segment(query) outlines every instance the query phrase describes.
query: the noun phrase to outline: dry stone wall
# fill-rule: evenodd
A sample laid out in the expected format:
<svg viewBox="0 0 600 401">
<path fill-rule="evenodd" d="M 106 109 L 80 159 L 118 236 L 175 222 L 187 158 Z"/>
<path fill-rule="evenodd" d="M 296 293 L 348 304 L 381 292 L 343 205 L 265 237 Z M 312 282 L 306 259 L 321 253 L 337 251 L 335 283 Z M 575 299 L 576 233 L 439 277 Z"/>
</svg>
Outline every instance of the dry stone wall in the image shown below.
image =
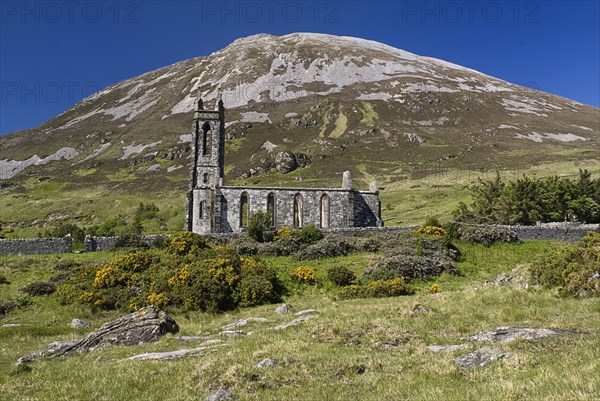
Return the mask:
<svg viewBox="0 0 600 401">
<path fill-rule="evenodd" d="M 72 252 L 72 237 L 65 237 L 63 238 L 43 238 L 21 239 L 0 239 L 0 255 L 16 255 L 20 254 L 25 255 L 32 255 L 53 254 L 68 253 Z"/>
</svg>

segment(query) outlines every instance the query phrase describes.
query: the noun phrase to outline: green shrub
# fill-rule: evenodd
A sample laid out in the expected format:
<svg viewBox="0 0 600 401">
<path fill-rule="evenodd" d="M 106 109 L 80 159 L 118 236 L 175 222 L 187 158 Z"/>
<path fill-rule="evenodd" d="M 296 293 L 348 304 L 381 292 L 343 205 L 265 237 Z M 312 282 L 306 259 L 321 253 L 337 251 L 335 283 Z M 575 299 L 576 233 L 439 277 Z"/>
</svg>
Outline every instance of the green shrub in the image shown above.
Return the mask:
<svg viewBox="0 0 600 401">
<path fill-rule="evenodd" d="M 404 279 L 401 277 L 389 280 L 379 280 L 373 281 L 368 284 L 366 288 L 366 294 L 371 297 L 381 298 L 382 297 L 393 297 L 403 295 L 408 295 L 413 293 L 413 291 L 406 287 Z"/>
<path fill-rule="evenodd" d="M 169 306 L 181 307 L 186 309 L 219 312 L 233 309 L 239 306 L 251 306 L 279 300 L 282 289 L 272 268 L 262 262 L 250 257 L 241 257 L 230 248 L 218 246 L 203 251 L 198 258 L 190 258 L 186 255 L 173 255 L 154 250 L 142 252 L 138 251 L 116 256 L 108 263 L 97 266 L 81 266 L 76 268 L 62 280 L 58 288 L 58 296 L 62 303 L 79 303 L 102 309 L 113 309 L 136 310 L 146 305 L 152 304 L 161 308 Z"/>
<path fill-rule="evenodd" d="M 352 271 L 346 267 L 342 265 L 337 265 L 330 267 L 327 271 L 327 275 L 328 279 L 336 285 L 342 287 L 350 285 L 356 279 L 356 275 Z"/>
<path fill-rule="evenodd" d="M 433 227 L 437 227 L 442 228 L 442 226 L 436 216 L 428 216 L 423 225 L 425 227 L 429 226 Z"/>
<path fill-rule="evenodd" d="M 383 244 L 380 236 L 369 236 L 365 237 L 353 237 L 353 244 L 355 249 L 360 252 L 377 252 L 383 248 Z"/>
<path fill-rule="evenodd" d="M 269 214 L 263 211 L 259 211 L 251 215 L 246 232 L 247 236 L 259 242 L 263 242 L 268 241 L 273 239 L 273 234 L 269 231 L 271 231 L 271 218 Z"/>
<path fill-rule="evenodd" d="M 73 241 L 79 243 L 83 243 L 85 237 L 85 233 L 83 229 L 74 224 L 61 223 L 51 229 L 46 231 L 44 235 L 46 237 L 62 238 L 67 235 L 71 235 Z"/>
<path fill-rule="evenodd" d="M 288 256 L 298 252 L 300 248 L 300 244 L 297 238 L 285 238 L 272 242 L 266 243 L 262 243 L 258 250 L 258 254 L 262 256 Z"/>
<path fill-rule="evenodd" d="M 53 270 L 58 272 L 61 271 L 70 271 L 82 265 L 82 263 L 70 261 L 71 262 L 60 263 L 56 263 L 58 264 L 54 265 Z"/>
<path fill-rule="evenodd" d="M 558 288 L 561 293 L 577 297 L 600 296 L 600 233 L 591 232 L 575 245 L 569 245 L 533 263 L 530 269 L 531 276 L 533 283 L 542 285 L 548 288 Z"/>
<path fill-rule="evenodd" d="M 327 236 L 322 240 L 307 247 L 296 254 L 295 257 L 298 260 L 311 260 L 329 257 L 345 256 L 356 250 L 351 242 L 351 241 L 346 238 L 339 236 Z"/>
<path fill-rule="evenodd" d="M 459 228 L 457 224 L 450 222 L 443 224 L 442 227 L 444 230 L 446 234 L 445 235 L 445 239 L 450 241 L 453 240 L 458 239 L 460 236 Z"/>
<path fill-rule="evenodd" d="M 401 278 L 393 278 L 395 279 L 371 281 L 367 286 L 353 285 L 342 287 L 336 296 L 336 299 L 344 300 L 345 299 L 351 299 L 372 297 L 376 298 L 391 297 L 414 294 L 414 291 L 406 286 L 405 281 Z"/>
<path fill-rule="evenodd" d="M 399 274 L 387 267 L 380 267 L 375 269 L 369 268 L 365 273 L 361 279 L 362 282 L 367 284 L 372 281 L 383 280 L 391 280 L 398 277 Z"/>
<path fill-rule="evenodd" d="M 260 243 L 248 237 L 242 237 L 234 239 L 230 242 L 230 246 L 240 255 L 246 255 L 251 256 L 257 254 L 260 246 Z"/>
<path fill-rule="evenodd" d="M 466 241 L 483 244 L 486 246 L 490 246 L 495 243 L 499 242 L 512 243 L 516 243 L 520 242 L 517 233 L 505 227 L 485 225 L 459 225 L 460 238 Z"/>
<path fill-rule="evenodd" d="M 379 279 L 382 275 L 387 278 L 391 271 L 396 278 L 401 277 L 408 281 L 419 278 L 435 277 L 445 273 L 459 275 L 460 271 L 451 259 L 448 258 L 425 256 L 405 255 L 401 254 L 382 258 L 374 263 L 367 269 L 366 278 L 370 281 L 370 274 Z M 377 273 L 380 269 L 384 272 Z"/>
<path fill-rule="evenodd" d="M 342 300 L 351 299 L 363 298 L 367 297 L 366 288 L 359 285 L 353 284 L 341 288 L 336 295 L 336 299 Z"/>
<path fill-rule="evenodd" d="M 0 284 L 10 284 L 9 280 L 6 277 L 6 276 L 0 274 Z"/>
<path fill-rule="evenodd" d="M 9 300 L 0 300 L 0 316 L 6 315 L 19 306 L 17 302 Z"/>
<path fill-rule="evenodd" d="M 56 291 L 56 286 L 54 283 L 45 281 L 34 282 L 29 284 L 25 287 L 19 290 L 22 292 L 30 296 L 37 296 L 50 295 Z"/>
<path fill-rule="evenodd" d="M 324 238 L 321 232 L 315 225 L 309 225 L 302 228 L 298 233 L 298 237 L 301 243 L 306 244 L 312 244 Z"/>
</svg>

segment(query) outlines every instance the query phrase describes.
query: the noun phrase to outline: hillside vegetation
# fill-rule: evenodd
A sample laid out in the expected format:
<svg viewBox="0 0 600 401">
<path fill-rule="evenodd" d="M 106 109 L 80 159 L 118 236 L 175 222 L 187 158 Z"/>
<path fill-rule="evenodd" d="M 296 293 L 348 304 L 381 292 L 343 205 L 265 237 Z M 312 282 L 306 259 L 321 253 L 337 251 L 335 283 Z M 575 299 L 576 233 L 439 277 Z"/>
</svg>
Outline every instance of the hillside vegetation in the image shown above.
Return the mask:
<svg viewBox="0 0 600 401">
<path fill-rule="evenodd" d="M 600 223 L 600 178 L 592 179 L 591 173 L 586 170 L 580 170 L 578 180 L 574 181 L 567 178 L 555 176 L 540 178 L 523 176 L 515 181 L 504 182 L 498 173 L 493 180 L 479 180 L 479 184 L 471 187 L 473 202 L 470 208 L 462 201 L 454 214 L 458 220 L 479 223 L 514 224 L 530 225 L 539 222 L 577 221 L 587 223 Z"/>
<path fill-rule="evenodd" d="M 599 398 L 600 314 L 597 298 L 577 298 L 530 283 L 529 265 L 563 246 L 546 240 L 486 245 L 457 240 L 454 244 L 461 254 L 449 259 L 457 271 L 409 279 L 407 295 L 340 300 L 341 285 L 360 285 L 366 271 L 392 256 L 387 250 L 401 248 L 409 255 L 436 258 L 448 248 L 442 245 L 441 231 L 430 228 L 409 237 L 372 239 L 360 237 L 346 239 L 354 248 L 347 255 L 304 260 L 288 256 L 265 256 L 270 243 L 256 244 L 263 265 L 274 271 L 278 282 L 286 289 L 281 300 L 299 311 L 312 308 L 314 317 L 294 327 L 279 328 L 296 316 L 277 314 L 273 304 L 235 308 L 219 314 L 198 311 L 188 307 L 163 305 L 181 326 L 180 336 L 201 336 L 187 344 L 174 335 L 166 335 L 160 342 L 132 347 L 116 347 L 60 359 L 42 359 L 30 365 L 15 367 L 14 362 L 21 356 L 37 351 L 53 340 L 77 338 L 123 312 L 85 302 L 65 303 L 58 292 L 46 296 L 31 290 L 31 282 L 65 283 L 69 272 L 87 266 L 96 272 L 134 255 L 125 251 L 36 257 L 3 257 L 0 261 L 2 303 L 12 299 L 15 305 L 0 322 L 23 325 L 16 327 L 0 327 L 0 376 L 0 400 L 84 399 L 127 400 L 134 394 L 140 399 L 171 400 L 202 400 L 222 386 L 241 400 L 370 400 L 393 399 L 424 400 L 594 400 Z M 569 329 L 571 334 L 533 341 L 522 339 L 500 345 L 512 355 L 482 369 L 464 370 L 452 360 L 482 346 L 461 339 L 481 331 L 493 330 L 499 326 Z M 220 338 L 221 327 L 245 318 L 249 323 L 240 329 L 246 334 L 225 340 L 225 346 L 203 356 L 164 362 L 119 360 L 139 353 L 195 347 L 203 341 Z M 211 260 L 198 258 L 209 244 L 201 242 L 178 241 L 161 250 L 142 251 L 162 258 L 179 253 L 193 263 Z M 432 353 L 427 346 L 466 343 L 462 350 Z M 93 322 L 91 329 L 71 329 L 68 323 L 75 317 Z M 273 369 L 254 366 L 265 357 L 279 362 Z M 510 281 L 495 279 L 500 273 L 513 277 Z M 291 240 L 283 232 L 275 242 Z M 370 248 L 378 242 L 385 250 Z M 182 272 L 174 266 L 173 277 Z M 322 239 L 306 247 L 322 244 Z"/>
</svg>

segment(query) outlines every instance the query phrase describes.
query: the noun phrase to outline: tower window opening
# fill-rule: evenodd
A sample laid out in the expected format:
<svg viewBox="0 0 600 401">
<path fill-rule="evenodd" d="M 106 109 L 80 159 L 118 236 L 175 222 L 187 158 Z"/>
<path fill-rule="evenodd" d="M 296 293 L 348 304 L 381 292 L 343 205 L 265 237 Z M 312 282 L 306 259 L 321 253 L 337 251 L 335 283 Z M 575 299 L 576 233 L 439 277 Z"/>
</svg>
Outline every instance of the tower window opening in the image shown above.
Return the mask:
<svg viewBox="0 0 600 401">
<path fill-rule="evenodd" d="M 248 226 L 249 218 L 249 199 L 248 195 L 245 191 L 241 196 L 240 203 L 240 226 L 242 227 L 246 227 Z"/>
<path fill-rule="evenodd" d="M 202 154 L 203 156 L 210 155 L 211 153 L 212 144 L 211 131 L 211 127 L 210 125 L 207 121 L 202 127 Z"/>
<path fill-rule="evenodd" d="M 275 194 L 273 193 L 269 193 L 267 197 L 267 213 L 270 219 L 270 223 L 271 227 L 275 227 Z"/>
<path fill-rule="evenodd" d="M 294 198 L 293 218 L 294 220 L 293 222 L 294 228 L 301 228 L 303 225 L 303 204 L 302 197 L 300 194 L 296 194 Z"/>
<path fill-rule="evenodd" d="M 320 222 L 321 228 L 329 228 L 330 224 L 330 199 L 328 195 L 327 194 L 323 194 L 321 198 L 321 205 Z"/>
</svg>

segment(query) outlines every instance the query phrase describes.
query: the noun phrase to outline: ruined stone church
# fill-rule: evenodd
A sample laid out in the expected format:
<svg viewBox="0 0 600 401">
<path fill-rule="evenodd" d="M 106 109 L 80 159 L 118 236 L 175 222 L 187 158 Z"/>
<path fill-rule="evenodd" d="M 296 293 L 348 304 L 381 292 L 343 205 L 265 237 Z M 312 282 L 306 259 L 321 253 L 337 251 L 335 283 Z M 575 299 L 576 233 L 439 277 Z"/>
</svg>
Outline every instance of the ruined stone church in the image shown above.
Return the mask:
<svg viewBox="0 0 600 401">
<path fill-rule="evenodd" d="M 190 166 L 190 177 L 189 188 L 186 199 L 186 230 L 201 234 L 243 232 L 249 221 L 250 216 L 259 211 L 267 212 L 274 228 L 285 227 L 300 228 L 311 224 L 323 229 L 378 226 L 382 226 L 379 192 L 374 182 L 369 191 L 360 191 L 353 189 L 349 172 L 345 172 L 341 188 L 289 188 L 267 187 L 237 187 L 224 185 L 225 123 L 224 125 L 225 112 L 222 100 L 218 100 L 215 110 L 204 110 L 202 100 L 199 100 L 193 118 L 192 159 Z"/>
</svg>

